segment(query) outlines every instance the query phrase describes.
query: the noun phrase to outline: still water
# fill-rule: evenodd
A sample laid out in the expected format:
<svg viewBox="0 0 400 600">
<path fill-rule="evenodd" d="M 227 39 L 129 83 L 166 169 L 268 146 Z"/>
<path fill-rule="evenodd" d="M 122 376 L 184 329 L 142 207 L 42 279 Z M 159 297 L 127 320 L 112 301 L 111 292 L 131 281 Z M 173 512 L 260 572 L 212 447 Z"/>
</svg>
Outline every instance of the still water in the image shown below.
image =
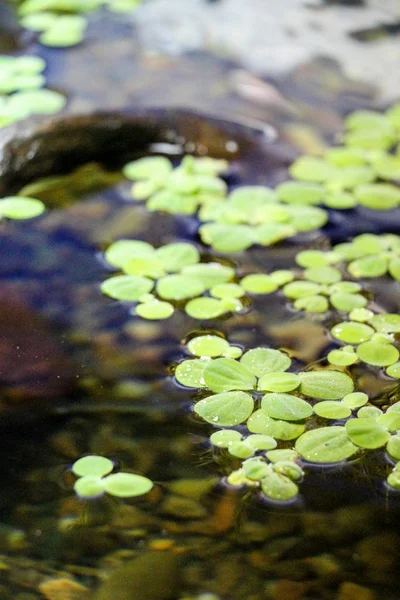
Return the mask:
<svg viewBox="0 0 400 600">
<path fill-rule="evenodd" d="M 2 381 L 1 522 L 0 598 L 66 600 L 185 599 L 218 600 L 364 600 L 400 598 L 397 573 L 400 554 L 398 527 L 399 505 L 396 495 L 388 494 L 383 482 L 389 468 L 383 452 L 329 469 L 307 469 L 299 500 L 280 507 L 255 493 L 227 485 L 225 477 L 241 463 L 224 450 L 212 450 L 207 439 L 213 429 L 195 416 L 191 409 L 196 393 L 176 384 L 172 368 L 185 357 L 184 341 L 196 331 L 219 332 L 244 349 L 263 344 L 287 349 L 299 368 L 318 360 L 332 344 L 320 318 L 306 318 L 290 310 L 279 292 L 249 300 L 246 312 L 200 325 L 179 309 L 165 322 L 151 322 L 129 315 L 129 306 L 101 295 L 100 284 L 110 272 L 101 251 L 118 238 L 144 239 L 156 246 L 177 240 L 198 242 L 193 218 L 148 212 L 144 206 L 129 202 L 129 185 L 117 170 L 108 172 L 91 162 L 69 175 L 33 183 L 36 197 L 43 199 L 50 210 L 37 220 L 0 224 L 1 324 L 0 372 Z M 112 459 L 117 469 L 143 474 L 155 483 L 152 491 L 142 498 L 122 500 L 105 497 L 85 502 L 74 494 L 71 464 L 84 454 L 101 454 Z M 214 254 L 212 259 L 233 265 L 240 274 L 290 267 L 297 249 L 306 247 L 326 248 L 329 243 L 327 235 L 312 234 L 268 249 L 253 249 L 229 259 Z M 377 397 L 388 383 L 378 377 L 365 384 L 372 395 Z M 385 310 L 395 308 L 396 296 L 380 293 Z M 326 230 L 336 241 L 346 237 L 345 219 L 341 229 Z M 203 261 L 210 258 L 209 250 L 199 245 Z M 242 182 L 238 173 L 232 183 Z"/>
</svg>

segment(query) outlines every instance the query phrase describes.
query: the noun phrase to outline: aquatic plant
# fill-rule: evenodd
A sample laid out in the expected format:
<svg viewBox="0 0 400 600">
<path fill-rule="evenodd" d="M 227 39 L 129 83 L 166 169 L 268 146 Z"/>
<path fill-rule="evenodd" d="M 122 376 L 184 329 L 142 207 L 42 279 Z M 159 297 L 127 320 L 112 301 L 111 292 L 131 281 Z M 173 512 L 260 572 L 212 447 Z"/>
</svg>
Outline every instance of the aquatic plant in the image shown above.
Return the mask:
<svg viewBox="0 0 400 600">
<path fill-rule="evenodd" d="M 6 55 L 0 55 L 0 128 L 20 120 L 34 114 L 45 114 L 50 115 L 58 112 L 63 109 L 66 103 L 66 98 L 58 92 L 47 89 L 43 89 L 46 82 L 43 72 L 47 66 L 45 62 L 40 56 L 28 55 L 17 57 Z"/>
<path fill-rule="evenodd" d="M 89 455 L 76 460 L 72 466 L 72 472 L 78 477 L 74 485 L 74 489 L 77 495 L 84 499 L 90 499 L 99 497 L 106 493 L 115 497 L 126 498 L 144 495 L 152 489 L 153 483 L 147 478 L 140 475 L 122 472 L 112 473 L 115 466 L 113 462 L 108 458 L 96 455 Z"/>
<path fill-rule="evenodd" d="M 82 41 L 88 24 L 87 14 L 104 7 L 113 12 L 128 12 L 134 10 L 140 4 L 141 0 L 23 0 L 18 3 L 18 13 L 20 25 L 24 28 L 39 33 L 39 42 L 43 45 L 60 48 L 74 46 Z"/>
</svg>

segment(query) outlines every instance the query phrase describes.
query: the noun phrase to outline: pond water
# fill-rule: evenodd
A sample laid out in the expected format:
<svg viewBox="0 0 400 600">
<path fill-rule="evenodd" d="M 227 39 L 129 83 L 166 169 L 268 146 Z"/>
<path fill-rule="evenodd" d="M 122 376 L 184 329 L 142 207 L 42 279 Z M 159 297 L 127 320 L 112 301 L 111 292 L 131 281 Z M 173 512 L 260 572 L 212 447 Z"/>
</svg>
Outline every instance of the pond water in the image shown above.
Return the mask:
<svg viewBox="0 0 400 600">
<path fill-rule="evenodd" d="M 132 40 L 132 20 L 102 12 L 92 15 L 85 44 L 67 51 L 37 46 L 34 35 L 24 32 L 23 47 L 47 58 L 47 85 L 68 94 L 68 113 L 129 107 L 124 116 L 72 119 L 58 129 L 46 119 L 21 123 L 5 133 L 0 187 L 2 197 L 18 193 L 43 200 L 48 210 L 36 220 L 0 222 L 0 380 L 1 384 L 0 515 L 0 600 L 398 600 L 400 593 L 397 571 L 400 563 L 399 494 L 384 483 L 394 464 L 383 447 L 332 466 L 301 463 L 305 473 L 298 498 L 286 503 L 269 500 L 255 488 L 231 485 L 227 477 L 241 465 L 241 460 L 209 443 L 215 428 L 196 415 L 192 406 L 207 393 L 180 385 L 174 376 L 176 366 L 189 356 L 186 342 L 201 333 L 217 334 L 244 351 L 260 346 L 283 349 L 291 358 L 295 373 L 317 365 L 337 343 L 327 330 L 342 319 L 333 310 L 328 317 L 296 311 L 280 290 L 267 295 L 246 294 L 241 311 L 203 322 L 186 315 L 183 302 L 176 302 L 174 315 L 163 321 L 144 320 L 131 312 L 133 304 L 114 300 L 101 293 L 101 283 L 114 274 L 103 253 L 113 241 L 126 238 L 145 241 L 157 247 L 176 241 L 195 243 L 203 263 L 214 262 L 235 268 L 235 282 L 247 274 L 294 268 L 296 254 L 307 247 L 322 250 L 361 233 L 400 232 L 400 209 L 384 213 L 359 207 L 345 211 L 329 210 L 329 223 L 322 230 L 303 233 L 269 248 L 255 246 L 243 252 L 220 254 L 201 242 L 196 217 L 148 211 L 143 203 L 132 202 L 131 186 L 120 169 L 126 162 L 143 155 L 168 152 L 175 165 L 184 153 L 226 158 L 231 165 L 226 180 L 230 188 L 245 184 L 274 186 L 287 179 L 287 167 L 299 151 L 312 151 L 333 140 L 341 127 L 341 115 L 354 108 L 370 106 L 372 89 L 345 78 L 336 64 L 320 59 L 281 78 L 276 89 L 256 80 L 250 80 L 267 103 L 245 102 L 249 82 L 232 64 L 200 53 L 174 58 L 143 53 Z M 154 484 L 150 493 L 132 499 L 106 495 L 88 500 L 77 497 L 72 466 L 80 457 L 94 454 L 111 458 L 115 470 L 147 476 Z M 398 400 L 398 384 L 379 370 L 357 365 L 350 372 L 373 405 L 385 406 Z M 377 311 L 399 312 L 398 283 L 383 277 L 367 282 L 365 295 Z M 181 106 L 183 97 L 185 106 L 225 116 L 250 127 L 164 110 L 132 117 L 131 106 Z M 7 26 L 2 48 L 5 52 L 17 46 Z M 293 447 L 293 441 L 280 441 L 279 448 Z M 31 139 L 29 133 L 39 127 L 39 135 Z M 325 421 L 314 416 L 313 423 L 321 426 Z"/>
<path fill-rule="evenodd" d="M 23 192 L 44 200 L 50 210 L 37 220 L 1 224 L 2 324 L 8 338 L 1 358 L 4 406 L 1 496 L 3 547 L 0 598 L 146 599 L 175 598 L 274 600 L 301 599 L 398 598 L 398 585 L 395 569 L 399 559 L 400 543 L 396 525 L 399 507 L 396 495 L 388 494 L 382 482 L 389 466 L 382 452 L 327 469 L 308 467 L 299 500 L 285 505 L 263 499 L 257 492 L 227 485 L 225 477 L 241 463 L 223 450 L 211 449 L 208 438 L 213 429 L 190 410 L 198 393 L 177 384 L 173 377 L 174 366 L 187 356 L 183 342 L 198 332 L 217 332 L 244 349 L 265 345 L 285 348 L 291 355 L 297 371 L 320 359 L 333 344 L 320 318 L 293 312 L 280 292 L 247 300 L 245 312 L 200 324 L 179 310 L 167 321 L 148 321 L 129 315 L 129 305 L 102 296 L 99 284 L 112 273 L 101 252 L 115 239 L 132 238 L 147 241 L 157 246 L 173 241 L 195 241 L 205 262 L 212 259 L 233 266 L 240 275 L 292 267 L 295 253 L 304 247 L 327 248 L 330 240 L 323 234 L 307 234 L 269 249 L 256 248 L 229 256 L 219 255 L 199 244 L 196 221 L 191 217 L 153 213 L 130 199 L 130 185 L 118 170 L 109 172 L 92 162 L 67 175 L 32 182 Z M 101 454 L 113 460 L 116 468 L 146 475 L 155 485 L 146 497 L 123 500 L 106 496 L 88 502 L 75 496 L 72 462 L 87 454 Z M 368 377 L 362 388 L 381 401 L 389 381 Z M 396 302 L 387 295 L 385 309 L 391 310 Z M 237 173 L 230 183 L 242 183 Z M 335 228 L 335 242 L 342 238 Z"/>
</svg>

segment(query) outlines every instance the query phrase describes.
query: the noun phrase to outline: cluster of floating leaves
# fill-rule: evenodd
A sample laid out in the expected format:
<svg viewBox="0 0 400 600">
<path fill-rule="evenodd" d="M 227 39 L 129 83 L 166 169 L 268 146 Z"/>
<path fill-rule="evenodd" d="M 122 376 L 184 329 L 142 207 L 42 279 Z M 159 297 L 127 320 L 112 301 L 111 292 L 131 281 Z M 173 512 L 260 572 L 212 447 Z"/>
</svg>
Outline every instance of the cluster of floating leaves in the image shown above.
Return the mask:
<svg viewBox="0 0 400 600">
<path fill-rule="evenodd" d="M 202 224 L 198 232 L 202 241 L 222 253 L 242 251 L 256 244 L 269 246 L 292 236 L 299 232 L 314 230 L 324 226 L 329 218 L 325 210 L 312 206 L 298 206 L 289 193 L 284 193 L 260 186 L 240 186 L 228 194 L 227 183 L 219 176 L 228 170 L 228 163 L 223 160 L 186 156 L 175 169 L 170 160 L 164 157 L 156 156 L 140 159 L 127 164 L 124 169 L 125 176 L 134 182 L 132 189 L 132 198 L 137 201 L 145 201 L 147 209 L 151 211 L 161 211 L 173 214 L 197 215 Z"/>
<path fill-rule="evenodd" d="M 168 318 L 174 313 L 175 307 L 184 305 L 185 312 L 191 317 L 197 319 L 211 319 L 219 317 L 228 312 L 236 312 L 242 310 L 243 306 L 239 298 L 244 295 L 244 290 L 238 285 L 230 282 L 235 276 L 235 271 L 232 267 L 215 262 L 200 262 L 201 257 L 195 245 L 183 242 L 171 243 L 156 249 L 146 242 L 131 240 L 119 240 L 111 245 L 105 252 L 105 259 L 113 267 L 119 269 L 122 273 L 111 277 L 104 282 L 101 287 L 103 293 L 117 300 L 136 303 L 133 312 L 142 318 L 155 320 Z M 209 296 L 202 296 L 207 292 Z"/>
<path fill-rule="evenodd" d="M 308 464 L 336 464 L 350 458 L 362 450 L 371 450 L 384 447 L 392 460 L 400 461 L 400 402 L 393 404 L 385 412 L 369 403 L 367 393 L 355 392 L 352 378 L 345 373 L 330 368 L 296 373 L 291 371 L 292 361 L 286 353 L 272 348 L 256 348 L 243 353 L 239 358 L 226 358 L 232 346 L 219 335 L 205 334 L 191 339 L 187 345 L 188 350 L 197 357 L 184 360 L 176 367 L 175 378 L 182 386 L 206 390 L 213 393 L 194 404 L 194 412 L 207 422 L 221 428 L 210 436 L 211 445 L 245 462 L 228 477 L 228 483 L 239 486 L 246 485 L 260 488 L 266 496 L 273 500 L 287 501 L 297 497 L 298 483 L 303 477 L 302 467 Z M 296 439 L 294 448 L 277 448 L 278 444 L 286 443 Z M 321 419 L 327 421 L 327 425 L 320 426 Z M 393 475 L 388 483 L 393 486 Z M 248 433 L 243 433 L 244 426 Z"/>
<path fill-rule="evenodd" d="M 61 94 L 55 91 L 43 88 L 46 82 L 43 72 L 46 66 L 45 60 L 37 56 L 27 55 L 16 57 L 5 55 L 0 55 L 0 128 L 34 114 L 54 114 L 63 109 L 66 103 L 66 98 Z"/>
<path fill-rule="evenodd" d="M 293 194 L 297 195 L 298 201 L 307 204 L 323 204 L 329 208 L 340 209 L 351 209 L 358 205 L 373 210 L 390 210 L 400 206 L 400 189 L 392 183 L 400 181 L 400 153 L 394 151 L 400 139 L 400 103 L 387 110 L 385 114 L 379 112 L 364 110 L 354 112 L 346 118 L 342 146 L 329 148 L 322 157 L 310 156 L 303 156 L 293 163 L 289 170 L 294 181 L 282 185 L 290 185 Z M 300 198 L 302 190 L 306 190 L 302 201 Z"/>
<path fill-rule="evenodd" d="M 72 467 L 72 471 L 77 477 L 74 487 L 76 494 L 83 499 L 92 499 L 97 498 L 106 493 L 112 496 L 122 498 L 126 498 L 144 495 L 152 489 L 153 485 L 152 481 L 143 476 L 135 474 L 122 472 L 112 473 L 115 466 L 112 460 L 105 457 L 96 455 L 90 455 L 81 458 L 74 462 Z"/>
<path fill-rule="evenodd" d="M 194 319 L 211 319 L 218 318 L 228 313 L 241 312 L 244 308 L 242 300 L 246 294 L 268 294 L 277 290 L 282 283 L 289 281 L 294 277 L 290 271 L 276 271 L 270 274 L 249 274 L 234 282 L 236 275 L 233 267 L 217 262 L 201 262 L 201 257 L 196 245 L 185 242 L 179 242 L 168 244 L 156 249 L 147 242 L 136 240 L 118 240 L 109 246 L 105 253 L 105 259 L 110 266 L 120 270 L 119 274 L 111 276 L 101 286 L 102 292 L 114 299 L 126 302 L 136 303 L 132 313 L 146 319 L 165 319 L 171 317 L 176 307 L 184 308 L 185 312 Z"/>
<path fill-rule="evenodd" d="M 128 12 L 136 8 L 142 0 L 23 0 L 18 6 L 18 13 L 21 26 L 31 31 L 39 33 L 39 40 L 43 45 L 60 48 L 75 46 L 83 40 L 88 23 L 86 15 L 104 6 L 109 10 L 115 12 Z"/>
</svg>

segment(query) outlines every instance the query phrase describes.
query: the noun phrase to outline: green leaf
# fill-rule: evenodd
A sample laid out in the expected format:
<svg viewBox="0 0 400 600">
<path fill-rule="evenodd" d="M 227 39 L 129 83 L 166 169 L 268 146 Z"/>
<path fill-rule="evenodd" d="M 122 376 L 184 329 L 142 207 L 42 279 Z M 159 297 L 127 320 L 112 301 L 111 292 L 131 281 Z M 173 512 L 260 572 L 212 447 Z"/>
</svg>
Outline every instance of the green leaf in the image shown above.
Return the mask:
<svg viewBox="0 0 400 600">
<path fill-rule="evenodd" d="M 356 278 L 373 278 L 383 276 L 387 271 L 387 260 L 384 256 L 374 255 L 370 255 L 353 261 L 348 266 L 348 270 L 351 275 Z"/>
<path fill-rule="evenodd" d="M 389 455 L 393 458 L 398 461 L 400 460 L 400 435 L 395 435 L 390 437 L 387 443 L 386 448 L 387 451 Z"/>
<path fill-rule="evenodd" d="M 89 499 L 97 498 L 105 493 L 105 479 L 97 476 L 83 476 L 76 481 L 74 485 L 74 490 L 77 495 L 82 498 Z"/>
<path fill-rule="evenodd" d="M 357 452 L 358 448 L 352 442 L 347 435 L 345 427 L 337 426 L 325 427 L 308 431 L 301 436 L 296 442 L 295 447 L 296 451 L 306 460 L 315 463 L 323 463 L 327 464 L 340 462 L 350 457 Z"/>
<path fill-rule="evenodd" d="M 400 333 L 400 315 L 394 314 L 385 313 L 376 315 L 371 319 L 370 323 L 378 332 L 385 333 Z"/>
<path fill-rule="evenodd" d="M 376 421 L 377 423 L 387 429 L 391 433 L 395 432 L 400 429 L 400 413 L 396 411 L 388 412 L 384 414 L 379 416 Z"/>
<path fill-rule="evenodd" d="M 125 263 L 133 258 L 151 257 L 154 252 L 154 248 L 147 242 L 135 240 L 118 240 L 110 245 L 105 252 L 105 258 L 108 263 L 115 267 L 122 268 Z"/>
<path fill-rule="evenodd" d="M 191 317 L 200 320 L 212 319 L 217 318 L 227 312 L 227 310 L 221 302 L 223 301 L 212 298 L 204 297 L 206 298 L 196 298 L 188 302 L 185 307 L 185 312 Z"/>
<path fill-rule="evenodd" d="M 335 254 L 334 252 L 325 252 L 317 250 L 305 250 L 298 253 L 295 258 L 297 264 L 304 268 L 318 267 L 322 267 L 327 266 L 340 260 L 340 256 Z"/>
<path fill-rule="evenodd" d="M 239 441 L 242 439 L 242 435 L 238 431 L 234 430 L 228 430 L 224 429 L 215 432 L 210 436 L 210 440 L 213 445 L 222 448 L 228 448 L 231 443 Z"/>
<path fill-rule="evenodd" d="M 341 419 L 349 417 L 351 414 L 351 409 L 345 405 L 340 402 L 336 401 L 331 401 L 329 400 L 316 403 L 313 408 L 315 413 L 316 414 L 321 417 L 329 419 Z"/>
<path fill-rule="evenodd" d="M 357 188 L 354 193 L 357 200 L 361 205 L 374 210 L 388 210 L 396 208 L 400 203 L 400 190 L 393 185 L 387 184 L 369 184 L 367 185 L 362 185 Z"/>
<path fill-rule="evenodd" d="M 251 457 L 255 454 L 255 450 L 253 446 L 245 441 L 240 441 L 234 442 L 228 446 L 228 452 L 235 457 L 243 459 L 247 459 Z"/>
<path fill-rule="evenodd" d="M 280 200 L 289 204 L 310 205 L 319 204 L 323 198 L 324 192 L 324 188 L 321 186 L 313 184 L 290 181 L 281 184 L 277 186 L 276 191 Z"/>
<path fill-rule="evenodd" d="M 342 399 L 342 403 L 346 406 L 352 409 L 356 409 L 360 408 L 366 404 L 369 399 L 367 394 L 360 392 L 355 392 L 348 394 Z"/>
<path fill-rule="evenodd" d="M 252 413 L 254 406 L 254 402 L 250 395 L 240 391 L 233 391 L 222 393 L 208 397 L 196 403 L 194 407 L 194 411 L 207 422 L 219 426 L 226 427 L 235 426 L 245 421 Z"/>
<path fill-rule="evenodd" d="M 260 406 L 266 415 L 275 419 L 280 419 L 286 421 L 296 421 L 304 419 L 311 416 L 313 412 L 312 407 L 305 401 L 293 395 L 281 393 L 271 393 L 264 395 Z"/>
<path fill-rule="evenodd" d="M 196 278 L 186 275 L 172 274 L 174 275 L 168 275 L 159 279 L 156 287 L 158 295 L 162 298 L 168 300 L 173 300 L 177 301 L 201 295 L 205 290 L 203 282 Z"/>
<path fill-rule="evenodd" d="M 386 370 L 386 374 L 390 377 L 397 379 L 400 379 L 400 362 L 396 362 L 388 367 Z"/>
<path fill-rule="evenodd" d="M 291 460 L 283 461 L 285 460 L 279 460 L 281 461 L 276 461 L 273 467 L 274 472 L 278 473 L 287 477 L 293 481 L 298 481 L 303 478 L 304 473 L 299 465 Z"/>
<path fill-rule="evenodd" d="M 149 320 L 163 320 L 168 318 L 172 316 L 174 312 L 174 308 L 172 304 L 154 299 L 154 300 L 137 305 L 135 310 L 138 315 L 143 318 Z"/>
<path fill-rule="evenodd" d="M 283 372 L 274 372 L 263 375 L 258 383 L 258 389 L 263 391 L 278 392 L 287 392 L 291 391 L 295 389 L 299 386 L 300 382 L 300 378 L 296 374 Z"/>
<path fill-rule="evenodd" d="M 372 337 L 374 330 L 369 326 L 365 324 L 356 322 L 350 322 L 342 322 L 336 325 L 331 329 L 331 333 L 333 337 L 337 339 L 348 344 L 359 344 L 363 342 L 367 341 Z"/>
<path fill-rule="evenodd" d="M 382 415 L 382 411 L 378 408 L 374 406 L 365 406 L 361 408 L 360 408 L 357 413 L 357 417 L 363 419 L 370 419 L 375 421 L 378 417 Z"/>
<path fill-rule="evenodd" d="M 352 392 L 354 388 L 354 384 L 351 378 L 347 375 L 338 371 L 330 370 L 320 370 L 318 371 L 299 373 L 301 382 L 299 390 L 302 394 L 315 398 L 326 400 L 337 400 Z"/>
<path fill-rule="evenodd" d="M 175 371 L 175 377 L 180 384 L 186 387 L 197 388 L 202 388 L 207 387 L 204 380 L 204 371 L 206 367 L 210 362 L 208 359 L 194 359 L 192 360 L 185 360 L 178 365 Z"/>
<path fill-rule="evenodd" d="M 210 289 L 210 293 L 213 297 L 221 299 L 232 298 L 239 298 L 244 296 L 245 292 L 242 287 L 238 284 L 234 283 L 221 283 L 223 284 L 218 284 Z"/>
<path fill-rule="evenodd" d="M 399 351 L 393 345 L 386 343 L 380 343 L 371 341 L 360 344 L 357 348 L 356 352 L 360 360 L 368 364 L 376 366 L 387 366 L 396 362 L 399 358 Z"/>
<path fill-rule="evenodd" d="M 283 291 L 286 297 L 291 299 L 295 299 L 318 295 L 321 289 L 321 286 L 315 283 L 306 281 L 294 281 L 284 286 Z"/>
<path fill-rule="evenodd" d="M 333 179 L 336 169 L 322 158 L 311 156 L 302 156 L 293 163 L 289 169 L 290 175 L 294 178 L 303 181 L 314 182 L 318 183 Z"/>
<path fill-rule="evenodd" d="M 298 310 L 304 310 L 311 313 L 322 313 L 327 311 L 329 307 L 328 300 L 324 296 L 318 295 L 315 295 L 298 298 L 294 303 L 294 308 Z"/>
<path fill-rule="evenodd" d="M 194 277 L 203 283 L 205 289 L 209 289 L 219 284 L 228 282 L 235 276 L 235 272 L 233 268 L 218 263 L 214 263 L 203 263 L 187 266 L 182 269 L 182 274 L 186 276 Z"/>
<path fill-rule="evenodd" d="M 274 463 L 282 461 L 292 461 L 292 462 L 296 461 L 299 457 L 298 453 L 292 449 L 276 449 L 267 451 L 266 456 L 270 462 Z"/>
<path fill-rule="evenodd" d="M 261 481 L 261 487 L 264 494 L 270 499 L 278 501 L 287 501 L 291 500 L 297 496 L 299 491 L 297 485 L 287 477 L 273 472 L 263 479 Z"/>
<path fill-rule="evenodd" d="M 38 216 L 45 211 L 45 205 L 40 200 L 18 196 L 11 196 L 0 199 L 0 217 L 4 217 L 17 220 L 30 219 Z"/>
<path fill-rule="evenodd" d="M 253 228 L 246 225 L 234 225 L 214 223 L 209 223 L 200 227 L 199 232 L 201 240 L 206 244 L 211 245 L 217 252 L 228 253 L 239 252 L 245 250 L 253 245 L 256 241 L 255 233 Z"/>
<path fill-rule="evenodd" d="M 294 423 L 269 417 L 262 409 L 259 409 L 254 412 L 247 421 L 247 426 L 250 432 L 260 434 L 267 435 L 280 440 L 291 440 L 296 438 L 304 432 L 306 426 L 302 423 Z"/>
<path fill-rule="evenodd" d="M 223 355 L 230 347 L 227 341 L 219 336 L 207 334 L 194 337 L 187 343 L 188 351 L 197 356 L 217 357 Z"/>
<path fill-rule="evenodd" d="M 271 467 L 264 461 L 259 457 L 255 457 L 247 460 L 243 463 L 243 468 L 244 474 L 246 478 L 252 481 L 259 481 L 271 473 Z"/>
<path fill-rule="evenodd" d="M 291 366 L 291 359 L 284 353 L 278 350 L 266 348 L 256 348 L 246 352 L 241 358 L 240 361 L 249 371 L 258 377 L 262 377 L 264 374 L 285 371 Z"/>
<path fill-rule="evenodd" d="M 313 267 L 307 268 L 304 272 L 304 278 L 315 283 L 325 284 L 331 284 L 339 282 L 342 278 L 341 272 L 333 267 L 327 266 L 323 266 L 319 267 Z"/>
<path fill-rule="evenodd" d="M 124 498 L 140 496 L 146 494 L 152 489 L 153 485 L 152 481 L 145 477 L 139 475 L 128 473 L 117 473 L 108 476 L 104 480 L 106 492 L 112 496 Z"/>
<path fill-rule="evenodd" d="M 367 299 L 363 296 L 359 294 L 353 293 L 338 293 L 330 295 L 330 301 L 334 307 L 338 310 L 349 312 L 355 309 L 364 308 L 367 304 Z"/>
<path fill-rule="evenodd" d="M 123 173 L 125 177 L 131 180 L 153 179 L 155 178 L 166 179 L 172 171 L 172 164 L 167 158 L 159 156 L 155 156 L 153 157 L 145 157 L 131 162 L 125 165 L 123 169 Z"/>
<path fill-rule="evenodd" d="M 368 449 L 375 449 L 384 446 L 390 438 L 390 435 L 386 428 L 371 419 L 365 418 L 355 418 L 346 422 L 346 431 L 351 441 L 358 446 Z"/>
<path fill-rule="evenodd" d="M 109 459 L 105 457 L 96 455 L 90 455 L 81 458 L 74 462 L 72 467 L 72 471 L 76 476 L 80 477 L 87 476 L 91 476 L 102 477 L 109 474 L 114 468 L 114 463 Z"/>
<path fill-rule="evenodd" d="M 277 203 L 278 199 L 273 189 L 262 186 L 242 186 L 237 188 L 230 193 L 228 198 L 231 204 L 237 208 L 248 210 L 249 207 L 262 206 L 266 204 Z"/>
<path fill-rule="evenodd" d="M 200 261 L 200 256 L 198 250 L 194 245 L 187 243 L 172 243 L 161 247 L 156 251 L 156 255 L 163 265 L 167 272 L 177 272 L 186 266 L 195 264 Z"/>
<path fill-rule="evenodd" d="M 226 392 L 232 390 L 250 390 L 255 388 L 256 384 L 256 379 L 250 370 L 249 370 L 239 362 L 228 358 L 222 358 L 211 361 L 204 371 L 204 377 L 206 385 L 214 392 Z"/>
<path fill-rule="evenodd" d="M 343 350 L 333 350 L 328 354 L 327 358 L 329 363 L 336 366 L 349 366 L 357 362 L 358 358 L 355 352 L 346 351 L 342 349 Z"/>
<path fill-rule="evenodd" d="M 266 450 L 270 450 L 276 448 L 277 444 L 276 440 L 270 436 L 267 435 L 255 434 L 247 436 L 246 441 L 254 447 L 257 451 Z"/>
<path fill-rule="evenodd" d="M 273 292 L 278 289 L 278 283 L 273 279 L 269 276 L 264 274 L 252 274 L 243 278 L 240 282 L 241 287 L 248 293 L 259 294 L 268 294 Z"/>
<path fill-rule="evenodd" d="M 150 292 L 154 285 L 153 281 L 144 277 L 139 276 L 119 275 L 120 276 L 115 276 L 108 279 L 102 283 L 101 288 L 102 293 L 118 300 L 131 302 L 138 301 L 141 296 Z"/>
</svg>

